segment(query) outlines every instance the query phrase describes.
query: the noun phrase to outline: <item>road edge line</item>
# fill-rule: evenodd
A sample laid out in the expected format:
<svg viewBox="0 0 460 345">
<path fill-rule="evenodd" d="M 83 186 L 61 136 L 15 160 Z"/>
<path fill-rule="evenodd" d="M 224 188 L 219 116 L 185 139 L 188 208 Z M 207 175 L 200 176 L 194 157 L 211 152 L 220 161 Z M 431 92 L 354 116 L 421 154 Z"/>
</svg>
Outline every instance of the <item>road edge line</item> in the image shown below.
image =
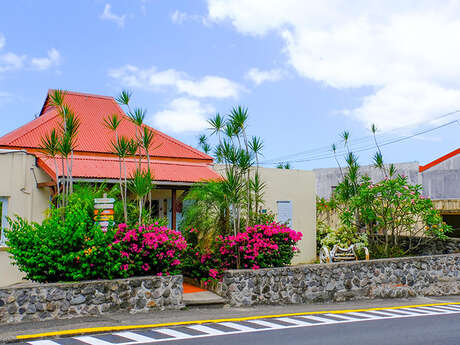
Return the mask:
<svg viewBox="0 0 460 345">
<path fill-rule="evenodd" d="M 84 328 L 68 330 L 32 334 L 20 335 L 16 336 L 17 340 L 35 339 L 39 338 L 48 337 L 69 336 L 104 332 L 108 332 L 139 329 L 165 327 L 184 325 L 209 323 L 232 322 L 249 321 L 259 319 L 309 315 L 320 314 L 340 314 L 354 312 L 372 311 L 397 309 L 435 306 L 452 305 L 460 305 L 460 302 L 447 302 L 445 303 L 437 303 L 390 307 L 365 308 L 357 309 L 351 309 L 327 311 L 317 311 L 281 314 L 267 315 L 253 316 L 234 318 L 203 320 L 183 321 L 151 324 L 135 325 L 109 326 L 89 328 Z"/>
</svg>

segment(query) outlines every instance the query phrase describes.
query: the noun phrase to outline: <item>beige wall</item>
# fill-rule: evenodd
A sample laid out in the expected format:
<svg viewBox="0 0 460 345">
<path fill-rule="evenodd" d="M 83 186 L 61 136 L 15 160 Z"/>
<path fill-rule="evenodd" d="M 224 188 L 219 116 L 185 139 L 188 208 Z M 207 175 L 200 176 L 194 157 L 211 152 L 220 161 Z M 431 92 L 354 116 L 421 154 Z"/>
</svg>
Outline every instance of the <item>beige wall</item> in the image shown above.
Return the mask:
<svg viewBox="0 0 460 345">
<path fill-rule="evenodd" d="M 45 174 L 42 170 L 35 165 L 36 160 L 34 156 L 22 151 L 0 150 L 0 198 L 6 198 L 7 202 L 7 216 L 13 218 L 16 214 L 29 221 L 40 222 L 42 221 L 48 208 L 50 195 L 51 193 L 49 188 L 38 188 L 32 170 L 34 171 L 38 183 L 50 181 L 49 176 Z M 8 253 L 4 249 L 6 248 L 0 248 L 0 286 L 8 285 L 20 281 L 23 275 L 17 270 L 15 266 L 11 265 Z"/>
<path fill-rule="evenodd" d="M 293 264 L 314 262 L 316 259 L 316 205 L 315 182 L 315 177 L 313 171 L 287 169 L 265 168 L 260 168 L 259 171 L 262 179 L 266 184 L 264 196 L 264 206 L 275 213 L 277 213 L 277 201 L 291 201 L 292 209 L 292 228 L 303 233 L 303 237 L 299 244 L 300 253 L 294 259 Z"/>
<path fill-rule="evenodd" d="M 315 181 L 315 176 L 312 171 L 287 169 L 265 168 L 260 168 L 259 173 L 262 180 L 266 185 L 264 192 L 264 207 L 277 215 L 277 201 L 290 201 L 292 206 L 292 228 L 303 233 L 303 237 L 298 246 L 301 252 L 293 259 L 293 264 L 305 263 L 309 263 L 316 260 L 316 204 Z M 220 165 L 215 165 L 214 169 L 222 174 L 224 167 Z"/>
<path fill-rule="evenodd" d="M 16 283 L 21 282 L 24 275 L 23 273 L 18 271 L 16 267 L 12 265 L 9 253 L 0 249 L 0 288 Z"/>
<path fill-rule="evenodd" d="M 36 157 L 22 151 L 12 151 L 0 150 L 0 197 L 6 197 L 8 200 L 8 217 L 21 216 L 29 221 L 40 222 L 44 219 L 45 213 L 49 206 L 50 188 L 37 188 L 33 172 L 34 172 L 38 183 L 42 182 L 46 182 L 51 180 L 48 175 L 35 165 Z"/>
</svg>

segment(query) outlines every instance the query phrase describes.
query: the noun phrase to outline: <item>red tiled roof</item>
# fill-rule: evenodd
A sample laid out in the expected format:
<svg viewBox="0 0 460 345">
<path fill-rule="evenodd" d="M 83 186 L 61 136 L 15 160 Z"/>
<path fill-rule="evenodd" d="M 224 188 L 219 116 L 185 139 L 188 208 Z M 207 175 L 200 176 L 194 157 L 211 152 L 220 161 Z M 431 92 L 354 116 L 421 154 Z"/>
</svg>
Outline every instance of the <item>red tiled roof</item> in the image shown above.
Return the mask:
<svg viewBox="0 0 460 345">
<path fill-rule="evenodd" d="M 211 169 L 210 165 L 199 163 L 181 162 L 157 161 L 151 160 L 150 167 L 153 172 L 155 181 L 182 182 L 191 183 L 209 180 L 221 179 L 221 176 Z M 73 160 L 72 172 L 73 178 L 98 179 L 119 179 L 119 162 L 118 158 L 112 157 L 104 157 L 84 155 L 80 156 L 75 156 Z M 53 159 L 48 156 L 37 154 L 38 160 L 38 165 L 50 175 L 55 180 L 55 167 Z M 127 176 L 129 178 L 138 166 L 138 159 L 131 158 L 126 160 Z M 57 159 L 59 175 L 62 176 L 61 160 Z M 141 164 L 142 169 L 147 168 L 147 163 L 144 159 Z"/>
<path fill-rule="evenodd" d="M 118 136 L 134 137 L 136 128 L 115 100 L 111 97 L 65 91 L 64 102 L 70 106 L 80 120 L 80 127 L 76 147 L 76 152 L 111 154 L 111 142 L 115 140 L 115 134 L 104 126 L 103 120 L 110 114 L 118 114 L 122 119 L 118 132 Z M 59 119 L 56 109 L 48 104 L 50 90 L 39 117 L 32 121 L 0 138 L 0 148 L 16 148 L 35 149 L 39 148 L 42 137 L 56 127 Z M 212 157 L 205 154 L 161 132 L 151 128 L 155 135 L 150 153 L 152 157 L 180 158 L 190 160 L 198 160 L 212 162 Z"/>
<path fill-rule="evenodd" d="M 444 161 L 457 155 L 460 154 L 460 148 L 459 148 L 427 164 L 423 166 L 419 166 L 419 172 L 422 172 L 434 166 L 439 164 Z"/>
</svg>

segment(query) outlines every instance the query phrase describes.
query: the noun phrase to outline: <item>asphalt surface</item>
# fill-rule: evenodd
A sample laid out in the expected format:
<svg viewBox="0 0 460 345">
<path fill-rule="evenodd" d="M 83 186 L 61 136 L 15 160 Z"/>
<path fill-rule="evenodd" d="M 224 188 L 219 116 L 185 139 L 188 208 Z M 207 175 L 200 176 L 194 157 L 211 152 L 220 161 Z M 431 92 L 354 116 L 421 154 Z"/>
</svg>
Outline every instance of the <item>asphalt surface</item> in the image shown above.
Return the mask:
<svg viewBox="0 0 460 345">
<path fill-rule="evenodd" d="M 196 322 L 191 321 L 174 324 L 157 324 L 157 326 L 139 327 L 131 329 L 96 333 L 92 332 L 63 337 L 44 336 L 37 339 L 27 339 L 15 344 L 30 345 L 123 345 L 166 344 L 175 345 L 198 344 L 254 344 L 285 345 L 283 344 L 342 345 L 374 344 L 379 345 L 390 344 L 394 345 L 403 344 L 460 345 L 460 301 L 441 301 L 437 303 L 384 306 L 375 304 L 369 308 L 316 310 L 304 311 L 282 315 L 278 314 L 240 317 L 232 319 Z"/>
<path fill-rule="evenodd" d="M 178 345 L 213 345 L 217 344 L 224 345 L 288 345 L 367 345 L 371 344 L 380 345 L 456 345 L 460 344 L 460 314 L 452 314 L 450 315 L 422 316 L 400 319 L 390 319 L 372 320 L 361 322 L 354 322 L 342 324 L 336 324 L 264 331 L 249 333 L 217 336 L 212 337 L 151 343 L 157 345 L 161 344 Z"/>
</svg>

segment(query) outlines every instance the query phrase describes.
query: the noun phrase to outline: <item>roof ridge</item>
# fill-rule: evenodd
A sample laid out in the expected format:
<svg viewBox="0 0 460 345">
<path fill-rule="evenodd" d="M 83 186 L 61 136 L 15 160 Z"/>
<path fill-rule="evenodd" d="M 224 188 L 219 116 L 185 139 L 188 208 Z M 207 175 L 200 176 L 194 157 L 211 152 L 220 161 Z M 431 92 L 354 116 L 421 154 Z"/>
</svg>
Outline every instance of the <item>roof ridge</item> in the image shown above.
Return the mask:
<svg viewBox="0 0 460 345">
<path fill-rule="evenodd" d="M 18 134 L 13 138 L 7 141 L 9 145 L 12 141 L 16 140 L 21 137 L 26 135 L 31 132 L 44 125 L 55 118 L 55 117 L 59 115 L 57 113 L 53 115 L 50 115 L 48 119 L 46 119 L 42 116 L 45 114 L 43 114 L 35 119 L 8 133 L 1 137 L 0 136 L 0 140 L 13 134 L 16 132 L 20 132 L 22 128 L 27 126 L 29 124 L 34 121 L 42 121 L 36 125 L 38 126 L 33 127 L 30 127 L 29 129 L 22 133 Z"/>
<path fill-rule="evenodd" d="M 80 92 L 67 90 L 60 90 L 65 94 L 63 95 L 68 94 L 79 96 L 90 97 L 95 98 L 110 99 L 114 100 L 114 98 L 115 97 L 96 94 Z M 57 90 L 59 89 L 49 89 L 48 91 L 48 95 L 52 92 Z"/>
<path fill-rule="evenodd" d="M 176 139 L 146 124 L 142 125 L 152 130 L 157 134 L 158 134 L 163 137 L 163 138 L 180 146 L 183 147 L 193 153 L 198 154 L 203 158 L 206 159 L 213 159 L 212 157 Z M 124 111 L 119 104 L 113 97 L 112 100 L 118 107 L 121 111 L 122 115 L 123 115 L 129 119 L 129 117 Z"/>
</svg>

